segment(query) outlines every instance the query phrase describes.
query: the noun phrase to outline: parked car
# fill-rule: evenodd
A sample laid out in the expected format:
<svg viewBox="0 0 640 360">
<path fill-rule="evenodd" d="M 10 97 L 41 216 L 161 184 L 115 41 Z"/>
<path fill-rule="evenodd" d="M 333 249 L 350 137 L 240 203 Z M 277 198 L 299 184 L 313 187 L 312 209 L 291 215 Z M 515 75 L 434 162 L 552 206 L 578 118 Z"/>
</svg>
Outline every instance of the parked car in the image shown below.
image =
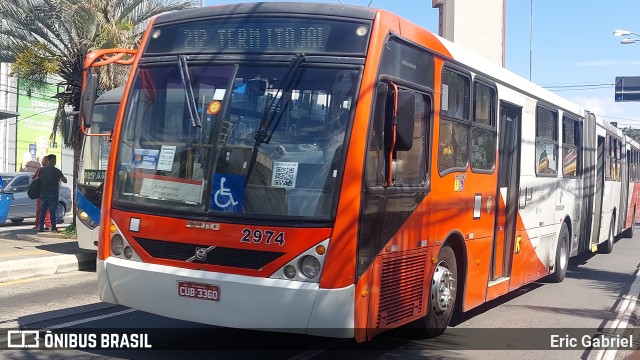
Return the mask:
<svg viewBox="0 0 640 360">
<path fill-rule="evenodd" d="M 4 172 L 0 174 L 4 185 L 0 192 L 13 195 L 13 200 L 11 204 L 7 218 L 13 223 L 18 224 L 24 221 L 25 218 L 35 218 L 36 204 L 36 200 L 30 199 L 27 195 L 28 187 L 34 174 L 30 172 Z M 57 207 L 57 223 L 63 223 L 65 214 L 71 211 L 72 207 L 71 191 L 69 187 L 60 186 L 59 201 Z"/>
</svg>

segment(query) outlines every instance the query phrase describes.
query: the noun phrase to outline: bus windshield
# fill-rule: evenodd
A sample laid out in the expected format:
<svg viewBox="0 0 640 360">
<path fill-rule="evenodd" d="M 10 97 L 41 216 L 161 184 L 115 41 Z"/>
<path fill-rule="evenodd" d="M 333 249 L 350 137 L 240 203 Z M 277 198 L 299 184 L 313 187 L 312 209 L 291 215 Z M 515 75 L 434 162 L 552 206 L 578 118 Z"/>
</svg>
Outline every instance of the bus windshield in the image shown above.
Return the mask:
<svg viewBox="0 0 640 360">
<path fill-rule="evenodd" d="M 80 179 L 79 183 L 89 185 L 98 185 L 103 182 L 107 166 L 111 144 L 109 140 L 106 136 L 85 136 L 83 147 L 82 165 L 83 171 L 79 172 Z M 120 103 L 96 103 L 93 110 L 93 117 L 91 129 L 92 133 L 107 133 L 112 131 L 119 107 Z"/>
<path fill-rule="evenodd" d="M 177 58 L 175 62 L 141 66 L 131 91 L 118 150 L 118 174 L 114 199 L 117 203 L 129 206 L 143 206 L 158 212 L 243 216 L 274 217 L 305 217 L 325 220 L 331 218 L 332 203 L 341 171 L 340 162 L 347 127 L 360 70 L 315 67 L 306 62 L 268 64 L 264 63 L 221 65 L 179 62 Z"/>
</svg>

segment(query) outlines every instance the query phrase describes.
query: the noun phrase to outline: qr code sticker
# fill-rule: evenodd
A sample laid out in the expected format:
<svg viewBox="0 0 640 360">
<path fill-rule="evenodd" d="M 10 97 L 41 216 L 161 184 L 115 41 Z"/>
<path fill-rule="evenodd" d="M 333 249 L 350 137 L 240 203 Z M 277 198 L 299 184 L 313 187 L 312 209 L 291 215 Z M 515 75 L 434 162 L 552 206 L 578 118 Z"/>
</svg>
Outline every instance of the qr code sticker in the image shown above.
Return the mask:
<svg viewBox="0 0 640 360">
<path fill-rule="evenodd" d="M 295 187 L 298 168 L 298 163 L 288 162 L 274 162 L 273 168 L 272 183 L 272 187 L 282 187 L 286 188 L 291 187 L 291 188 Z"/>
</svg>

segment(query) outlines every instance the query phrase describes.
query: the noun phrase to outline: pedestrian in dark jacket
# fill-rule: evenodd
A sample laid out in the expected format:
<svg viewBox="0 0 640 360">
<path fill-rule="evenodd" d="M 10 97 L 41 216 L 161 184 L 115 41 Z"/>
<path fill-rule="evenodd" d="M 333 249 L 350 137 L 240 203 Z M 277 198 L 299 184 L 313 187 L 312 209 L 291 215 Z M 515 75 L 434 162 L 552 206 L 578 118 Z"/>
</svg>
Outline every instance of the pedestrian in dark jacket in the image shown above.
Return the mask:
<svg viewBox="0 0 640 360">
<path fill-rule="evenodd" d="M 36 201 L 36 205 L 35 224 L 33 229 L 39 229 L 39 225 L 40 213 L 42 205 L 39 197 Z M 33 180 L 39 178 L 42 168 L 46 167 L 48 163 L 48 159 L 46 155 L 42 160 L 42 167 L 37 169 L 34 175 Z M 51 226 L 51 221 L 48 209 L 46 211 L 47 217 L 45 217 L 45 230 L 49 230 Z"/>
<path fill-rule="evenodd" d="M 67 179 L 59 169 L 55 167 L 57 158 L 53 153 L 47 156 L 48 162 L 47 166 L 42 168 L 39 175 L 41 184 L 40 183 L 41 190 L 40 195 L 41 205 L 39 223 L 39 231 L 45 231 L 44 224 L 46 210 L 49 210 L 51 222 L 51 232 L 57 232 L 56 215 L 57 207 L 59 196 L 60 181 L 66 183 Z"/>
</svg>

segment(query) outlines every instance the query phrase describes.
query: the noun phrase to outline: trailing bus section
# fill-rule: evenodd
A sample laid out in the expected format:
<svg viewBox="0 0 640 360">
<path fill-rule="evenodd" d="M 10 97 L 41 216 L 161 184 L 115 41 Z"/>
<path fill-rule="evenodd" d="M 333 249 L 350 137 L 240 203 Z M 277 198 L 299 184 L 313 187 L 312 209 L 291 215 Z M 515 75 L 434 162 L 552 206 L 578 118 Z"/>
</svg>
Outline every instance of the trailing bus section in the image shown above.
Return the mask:
<svg viewBox="0 0 640 360">
<path fill-rule="evenodd" d="M 79 248 L 87 250 L 97 250 L 99 233 L 103 189 L 112 141 L 111 137 L 124 91 L 124 86 L 105 91 L 96 98 L 100 71 L 108 71 L 112 74 L 122 72 L 122 67 L 130 68 L 133 58 L 137 51 L 130 49 L 109 49 L 92 52 L 86 56 L 83 66 L 83 95 L 89 94 L 84 89 L 88 86 L 97 90 L 91 92 L 88 98 L 81 99 L 83 108 L 81 114 L 80 129 L 84 136 L 78 171 L 79 177 L 76 188 L 76 219 L 78 244 Z"/>
<path fill-rule="evenodd" d="M 78 245 L 81 249 L 96 250 L 98 243 L 98 228 L 102 198 L 102 192 L 111 144 L 109 137 L 115 121 L 124 88 L 120 87 L 108 91 L 98 97 L 94 102 L 91 125 L 91 133 L 96 134 L 104 134 L 104 136 L 86 136 L 83 143 L 79 176 L 76 192 L 76 201 L 77 213 L 76 217 Z"/>
<path fill-rule="evenodd" d="M 227 327 L 257 329 L 369 340 L 382 331 L 411 323 L 427 337 L 444 332 L 454 311 L 466 311 L 543 277 L 558 283 L 564 279 L 570 257 L 586 251 L 611 252 L 616 235 L 631 236 L 637 216 L 640 145 L 598 116 L 387 11 L 339 4 L 292 3 L 262 3 L 210 7 L 161 15 L 151 22 L 138 50 L 102 50 L 87 56 L 82 116 L 85 121 L 97 112 L 96 74 L 102 60 L 130 58 L 131 72 L 108 137 L 112 140 L 101 186 L 97 272 L 101 300 L 169 317 Z"/>
</svg>

